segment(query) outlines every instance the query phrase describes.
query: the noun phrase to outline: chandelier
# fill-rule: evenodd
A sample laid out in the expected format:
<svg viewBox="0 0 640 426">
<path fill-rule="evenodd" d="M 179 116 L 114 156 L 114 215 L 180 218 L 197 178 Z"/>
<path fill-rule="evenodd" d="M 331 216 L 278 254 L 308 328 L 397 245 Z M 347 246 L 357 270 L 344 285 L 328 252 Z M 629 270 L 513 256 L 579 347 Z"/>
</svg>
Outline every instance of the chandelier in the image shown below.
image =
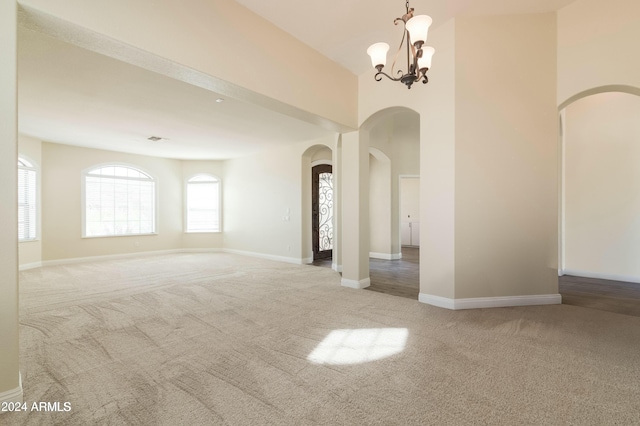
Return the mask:
<svg viewBox="0 0 640 426">
<path fill-rule="evenodd" d="M 427 40 L 428 30 L 432 22 L 432 18 L 426 15 L 413 15 L 414 9 L 409 7 L 409 0 L 406 3 L 406 13 L 400 18 L 394 20 L 395 26 L 402 20 L 404 27 L 403 36 L 391 67 L 391 74 L 397 73 L 398 77 L 394 77 L 382 71 L 386 63 L 386 58 L 389 47 L 388 43 L 381 42 L 371 45 L 366 51 L 371 58 L 372 64 L 377 71 L 374 77 L 376 81 L 381 81 L 383 75 L 394 81 L 400 81 L 410 89 L 413 83 L 422 80 L 424 85 L 429 81 L 426 74 L 431 66 L 432 57 L 435 52 L 435 48 L 428 46 L 424 46 Z M 406 44 L 407 66 L 406 73 L 401 70 L 395 71 L 395 66 L 404 44 Z"/>
</svg>

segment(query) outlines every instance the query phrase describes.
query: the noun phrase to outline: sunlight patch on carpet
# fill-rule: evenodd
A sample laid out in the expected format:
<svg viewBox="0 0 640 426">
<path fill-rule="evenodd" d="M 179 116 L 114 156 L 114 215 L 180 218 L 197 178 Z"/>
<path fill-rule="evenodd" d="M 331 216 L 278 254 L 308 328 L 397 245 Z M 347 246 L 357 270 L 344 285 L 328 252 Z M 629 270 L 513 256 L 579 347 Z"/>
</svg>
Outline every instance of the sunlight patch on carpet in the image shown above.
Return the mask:
<svg viewBox="0 0 640 426">
<path fill-rule="evenodd" d="M 383 359 L 401 352 L 405 349 L 408 332 L 407 328 L 376 328 L 372 329 L 342 329 L 332 331 L 313 351 L 306 359 L 316 364 L 345 365 L 358 364 Z"/>
</svg>

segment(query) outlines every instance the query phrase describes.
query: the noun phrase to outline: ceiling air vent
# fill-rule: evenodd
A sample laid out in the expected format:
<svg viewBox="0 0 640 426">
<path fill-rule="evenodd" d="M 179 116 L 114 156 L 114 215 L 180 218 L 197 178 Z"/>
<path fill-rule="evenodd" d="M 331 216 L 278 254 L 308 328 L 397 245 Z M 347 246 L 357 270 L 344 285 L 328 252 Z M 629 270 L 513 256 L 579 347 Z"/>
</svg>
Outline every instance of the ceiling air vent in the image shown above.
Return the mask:
<svg viewBox="0 0 640 426">
<path fill-rule="evenodd" d="M 152 136 L 148 138 L 148 140 L 156 142 L 162 140 L 163 138 L 155 136 Z"/>
</svg>

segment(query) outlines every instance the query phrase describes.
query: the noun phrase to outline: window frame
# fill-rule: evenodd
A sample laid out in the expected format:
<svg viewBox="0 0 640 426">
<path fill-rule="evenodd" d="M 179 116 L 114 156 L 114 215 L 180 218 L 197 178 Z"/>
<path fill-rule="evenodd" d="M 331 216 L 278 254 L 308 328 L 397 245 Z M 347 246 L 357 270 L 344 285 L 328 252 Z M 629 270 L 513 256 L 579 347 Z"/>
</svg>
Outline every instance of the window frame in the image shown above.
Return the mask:
<svg viewBox="0 0 640 426">
<path fill-rule="evenodd" d="M 102 238 L 138 237 L 143 236 L 149 236 L 158 235 L 158 230 L 160 225 L 159 220 L 159 179 L 145 169 L 137 165 L 123 162 L 107 162 L 93 165 L 81 171 L 81 238 L 85 239 Z M 86 177 L 90 176 L 90 172 L 97 169 L 105 168 L 106 167 L 125 167 L 147 175 L 154 184 L 154 209 L 153 213 L 154 223 L 154 228 L 153 232 L 146 233 L 126 234 L 100 235 L 86 235 Z"/>
<path fill-rule="evenodd" d="M 18 243 L 39 241 L 41 236 L 41 220 L 40 222 L 41 214 L 40 189 L 40 169 L 37 163 L 28 156 L 19 153 L 17 160 L 17 168 L 18 174 L 21 169 L 35 172 L 35 217 L 34 221 L 35 231 L 35 236 L 32 238 L 20 238 L 18 233 Z M 19 193 L 20 190 L 19 185 L 19 175 L 17 179 L 17 192 Z M 19 164 L 24 163 L 30 164 L 28 166 Z M 17 201 L 19 209 L 19 195 Z"/>
<path fill-rule="evenodd" d="M 207 234 L 222 233 L 223 228 L 222 217 L 222 180 L 218 176 L 211 173 L 203 172 L 190 174 L 184 182 L 184 199 L 183 228 L 185 234 Z M 205 230 L 193 231 L 189 230 L 188 221 L 189 213 L 188 190 L 190 181 L 199 176 L 205 176 L 214 179 L 218 186 L 217 214 L 218 226 L 218 230 Z M 191 184 L 198 184 L 195 182 L 191 182 Z M 207 181 L 202 183 L 208 183 Z"/>
</svg>

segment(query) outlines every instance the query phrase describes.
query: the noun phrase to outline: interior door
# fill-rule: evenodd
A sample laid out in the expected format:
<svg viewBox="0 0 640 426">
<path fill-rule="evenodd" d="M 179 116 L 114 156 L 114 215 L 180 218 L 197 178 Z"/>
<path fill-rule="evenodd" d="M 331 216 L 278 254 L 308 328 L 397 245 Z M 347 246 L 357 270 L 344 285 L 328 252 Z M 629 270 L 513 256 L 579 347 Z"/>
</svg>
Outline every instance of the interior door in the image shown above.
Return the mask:
<svg viewBox="0 0 640 426">
<path fill-rule="evenodd" d="M 313 260 L 326 259 L 332 258 L 333 238 L 333 186 L 332 165 L 317 165 L 312 168 L 312 230 Z"/>
</svg>

